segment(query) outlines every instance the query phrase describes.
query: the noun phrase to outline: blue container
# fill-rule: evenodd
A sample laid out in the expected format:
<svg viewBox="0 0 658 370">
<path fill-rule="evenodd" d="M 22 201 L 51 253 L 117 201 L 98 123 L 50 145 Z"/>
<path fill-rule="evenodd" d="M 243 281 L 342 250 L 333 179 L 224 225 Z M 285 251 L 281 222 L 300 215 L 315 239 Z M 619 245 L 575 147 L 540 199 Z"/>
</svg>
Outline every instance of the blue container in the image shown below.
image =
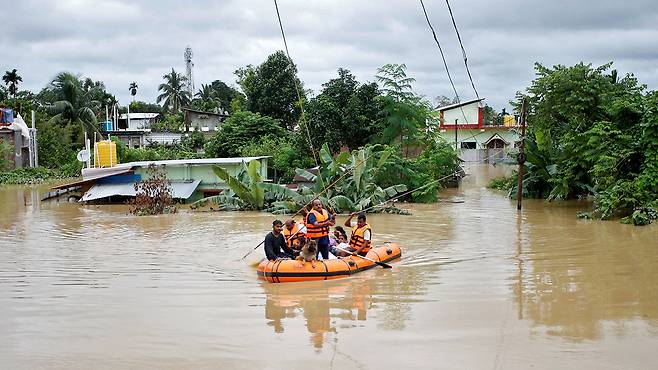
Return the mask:
<svg viewBox="0 0 658 370">
<path fill-rule="evenodd" d="M 110 121 L 106 121 L 102 123 L 103 130 L 106 131 L 112 131 L 113 129 L 113 123 Z"/>
</svg>

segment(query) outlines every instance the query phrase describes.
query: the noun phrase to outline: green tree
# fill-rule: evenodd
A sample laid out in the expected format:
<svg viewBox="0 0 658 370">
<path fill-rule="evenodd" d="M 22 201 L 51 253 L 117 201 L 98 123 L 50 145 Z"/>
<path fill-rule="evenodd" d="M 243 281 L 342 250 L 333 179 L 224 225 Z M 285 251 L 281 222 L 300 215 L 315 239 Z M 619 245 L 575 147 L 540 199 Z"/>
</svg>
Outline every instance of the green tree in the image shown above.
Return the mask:
<svg viewBox="0 0 658 370">
<path fill-rule="evenodd" d="M 319 95 L 311 100 L 308 105 L 308 118 L 309 133 L 313 141 L 319 143 L 327 143 L 332 152 L 337 152 L 341 147 L 345 146 L 350 149 L 355 149 L 368 143 L 371 137 L 378 132 L 380 128 L 378 114 L 381 107 L 379 102 L 376 98 L 380 95 L 378 87 L 375 83 L 367 84 L 359 84 L 351 73 L 345 69 L 338 69 L 338 78 L 329 81 L 323 85 L 323 89 Z"/>
<path fill-rule="evenodd" d="M 502 116 L 499 115 L 493 108 L 486 104 L 483 110 L 483 123 L 486 125 L 501 125 L 503 124 L 502 120 Z"/>
<path fill-rule="evenodd" d="M 144 101 L 134 101 L 130 103 L 130 113 L 164 113 L 163 108 L 159 104 L 143 102 Z M 120 109 L 120 113 L 125 113 L 128 111 L 124 108 Z"/>
<path fill-rule="evenodd" d="M 219 131 L 205 144 L 205 152 L 208 157 L 235 157 L 240 155 L 243 146 L 248 145 L 253 142 L 257 143 L 268 136 L 273 137 L 284 137 L 285 131 L 280 125 L 278 120 L 252 112 L 244 111 L 236 113 L 230 117 L 221 125 Z"/>
<path fill-rule="evenodd" d="M 620 78 L 615 70 L 610 71 L 611 63 L 596 67 L 589 64 L 580 63 L 571 67 L 558 65 L 550 69 L 536 63 L 537 77 L 527 91 L 529 111 L 528 118 L 528 137 L 526 141 L 527 167 L 523 182 L 524 192 L 531 196 L 544 197 L 550 200 L 570 199 L 595 195 L 595 208 L 591 216 L 605 219 L 622 217 L 625 221 L 640 224 L 646 223 L 658 216 L 656 200 L 658 196 L 658 172 L 654 165 L 658 154 L 655 142 L 658 137 L 655 116 L 657 100 L 654 93 L 644 94 L 645 86 L 638 83 L 637 79 L 630 74 Z M 517 189 L 513 185 L 510 194 L 515 195 Z"/>
<path fill-rule="evenodd" d="M 71 124 L 62 125 L 53 122 L 37 120 L 39 165 L 48 168 L 55 169 L 65 164 L 77 161 L 76 156 L 76 151 L 71 139 L 78 126 Z"/>
<path fill-rule="evenodd" d="M 314 165 L 312 157 L 306 148 L 305 141 L 301 138 L 297 132 L 290 132 L 280 137 L 267 136 L 258 142 L 251 142 L 241 148 L 240 155 L 245 157 L 252 156 L 271 156 L 269 163 L 273 172 L 273 179 L 281 183 L 290 183 L 294 177 L 296 168 L 308 168 Z"/>
<path fill-rule="evenodd" d="M 244 95 L 234 88 L 227 85 L 223 82 L 219 80 L 215 80 L 210 85 L 202 85 L 201 89 L 195 94 L 195 98 L 192 105 L 197 109 L 205 111 L 210 111 L 218 113 L 226 112 L 230 114 L 236 110 L 231 103 L 235 100 L 240 101 L 244 100 Z"/>
<path fill-rule="evenodd" d="M 187 78 L 177 72 L 172 68 L 171 72 L 163 76 L 165 83 L 159 84 L 159 91 L 163 91 L 157 98 L 158 103 L 163 102 L 163 106 L 165 110 L 171 110 L 172 113 L 176 113 L 180 112 L 182 107 L 186 107 L 190 105 L 191 97 L 189 92 L 185 89 L 185 85 Z"/>
<path fill-rule="evenodd" d="M 135 101 L 135 97 L 137 93 L 138 87 L 137 83 L 134 81 L 130 83 L 129 90 L 133 98 L 133 102 Z"/>
<path fill-rule="evenodd" d="M 68 72 L 62 72 L 57 75 L 46 89 L 45 95 L 54 100 L 52 103 L 46 105 L 46 109 L 52 115 L 51 122 L 60 124 L 65 126 L 71 124 L 80 126 L 80 130 L 76 132 L 72 132 L 72 136 L 77 136 L 76 142 L 82 143 L 82 138 L 81 133 L 86 131 L 90 136 L 95 132 L 99 132 L 97 117 L 95 112 L 99 110 L 101 102 L 95 99 L 105 94 L 102 83 L 99 85 L 90 84 L 83 85 L 83 81 L 77 76 Z"/>
<path fill-rule="evenodd" d="M 8 85 L 8 90 L 11 95 L 15 98 L 18 91 L 18 83 L 23 81 L 21 76 L 18 75 L 17 71 L 18 70 L 14 68 L 12 71 L 6 71 L 5 75 L 2 78 L 6 85 Z"/>
<path fill-rule="evenodd" d="M 303 100 L 305 95 L 301 82 L 297 77 L 297 68 L 287 57 L 283 51 L 279 51 L 268 56 L 267 60 L 257 67 L 249 65 L 236 71 L 238 83 L 246 96 L 246 109 L 267 116 L 280 120 L 284 127 L 292 130 L 296 125 L 301 113 L 297 92 L 298 88 Z"/>
<path fill-rule="evenodd" d="M 382 107 L 380 113 L 384 127 L 380 135 L 380 142 L 389 144 L 398 140 L 406 146 L 416 144 L 420 133 L 420 129 L 425 127 L 430 118 L 431 107 L 430 103 L 413 93 L 411 84 L 416 80 L 406 75 L 406 66 L 402 64 L 388 64 L 378 69 L 377 79 L 382 85 L 383 96 L 379 97 Z"/>
</svg>

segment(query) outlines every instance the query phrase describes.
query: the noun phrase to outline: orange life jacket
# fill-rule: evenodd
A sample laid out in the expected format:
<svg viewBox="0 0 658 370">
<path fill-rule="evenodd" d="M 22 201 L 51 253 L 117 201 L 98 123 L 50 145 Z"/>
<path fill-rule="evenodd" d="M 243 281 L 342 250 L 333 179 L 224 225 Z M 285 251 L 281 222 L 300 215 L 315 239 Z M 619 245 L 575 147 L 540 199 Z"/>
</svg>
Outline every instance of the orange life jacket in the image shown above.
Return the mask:
<svg viewBox="0 0 658 370">
<path fill-rule="evenodd" d="M 293 244 L 297 246 L 299 238 L 304 237 L 305 233 L 298 231 L 300 229 L 298 224 L 294 223 L 292 230 L 288 230 L 285 226 L 283 229 L 283 233 L 284 237 L 288 244 L 288 246 L 292 248 Z"/>
<path fill-rule="evenodd" d="M 307 237 L 314 239 L 329 235 L 329 226 L 316 226 L 308 222 L 308 218 L 311 214 L 315 214 L 316 222 L 319 223 L 329 220 L 329 215 L 326 209 L 322 209 L 322 214 L 313 209 L 306 216 L 305 222 L 307 230 Z"/>
<path fill-rule="evenodd" d="M 358 225 L 353 227 L 349 244 L 351 248 L 357 250 L 367 243 L 364 238 L 364 234 L 366 230 L 370 230 L 370 237 L 372 241 L 372 233 L 371 228 L 367 222 L 364 226 L 359 228 Z M 370 244 L 361 250 L 360 254 L 365 255 L 370 249 Z"/>
</svg>

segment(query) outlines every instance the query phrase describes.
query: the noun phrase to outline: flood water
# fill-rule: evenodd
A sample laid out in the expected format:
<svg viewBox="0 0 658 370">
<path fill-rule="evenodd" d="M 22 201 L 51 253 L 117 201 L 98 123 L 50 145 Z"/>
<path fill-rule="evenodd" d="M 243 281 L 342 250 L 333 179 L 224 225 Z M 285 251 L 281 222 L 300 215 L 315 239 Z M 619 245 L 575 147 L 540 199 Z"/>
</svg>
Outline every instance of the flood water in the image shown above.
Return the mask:
<svg viewBox="0 0 658 370">
<path fill-rule="evenodd" d="M 368 215 L 376 243 L 398 241 L 404 256 L 389 269 L 373 269 L 346 279 L 305 283 L 269 284 L 257 280 L 253 264 L 264 255 L 261 247 L 243 261 L 238 260 L 261 241 L 274 217 L 263 212 L 194 213 L 184 209 L 179 214 L 147 217 L 130 216 L 124 206 L 81 206 L 77 204 L 37 201 L 45 187 L 0 187 L 0 369 L 208 368 L 367 369 L 654 369 L 658 344 L 658 225 L 635 227 L 612 222 L 578 220 L 574 214 L 587 206 L 586 202 L 550 203 L 534 200 L 525 201 L 523 211 L 517 214 L 515 201 L 485 187 L 488 179 L 505 171 L 502 167 L 473 166 L 459 189 L 444 190 L 441 203 L 406 206 L 414 215 Z"/>
</svg>

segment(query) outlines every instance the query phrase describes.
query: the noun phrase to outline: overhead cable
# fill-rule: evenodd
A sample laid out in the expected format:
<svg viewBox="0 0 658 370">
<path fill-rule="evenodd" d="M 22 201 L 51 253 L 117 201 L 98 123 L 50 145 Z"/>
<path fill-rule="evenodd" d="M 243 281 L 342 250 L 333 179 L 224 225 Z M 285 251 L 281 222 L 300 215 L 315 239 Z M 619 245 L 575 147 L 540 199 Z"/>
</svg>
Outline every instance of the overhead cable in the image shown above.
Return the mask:
<svg viewBox="0 0 658 370">
<path fill-rule="evenodd" d="M 464 62 L 470 82 L 477 98 L 479 99 L 479 95 L 474 84 L 470 70 L 467 63 L 467 57 L 456 23 L 449 2 L 449 0 L 446 0 L 446 2 L 452 21 L 458 40 L 461 48 Z"/>
</svg>

